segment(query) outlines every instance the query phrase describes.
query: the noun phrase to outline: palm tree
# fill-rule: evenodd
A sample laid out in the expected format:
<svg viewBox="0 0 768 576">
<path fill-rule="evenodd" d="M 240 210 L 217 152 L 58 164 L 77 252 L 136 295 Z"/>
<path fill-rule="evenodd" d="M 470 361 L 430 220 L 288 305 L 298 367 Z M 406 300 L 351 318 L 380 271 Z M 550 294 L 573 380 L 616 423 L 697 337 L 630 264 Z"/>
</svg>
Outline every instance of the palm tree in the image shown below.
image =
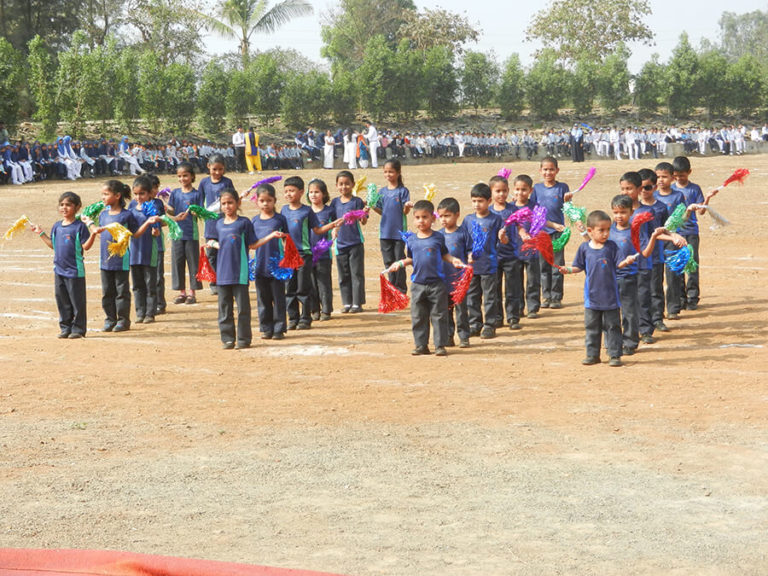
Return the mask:
<svg viewBox="0 0 768 576">
<path fill-rule="evenodd" d="M 282 0 L 269 9 L 267 0 L 224 0 L 219 11 L 219 18 L 206 17 L 207 25 L 211 30 L 224 37 L 239 40 L 243 69 L 247 65 L 250 52 L 250 38 L 255 33 L 271 33 L 294 18 L 312 14 L 313 9 L 310 3 L 304 0 Z"/>
</svg>

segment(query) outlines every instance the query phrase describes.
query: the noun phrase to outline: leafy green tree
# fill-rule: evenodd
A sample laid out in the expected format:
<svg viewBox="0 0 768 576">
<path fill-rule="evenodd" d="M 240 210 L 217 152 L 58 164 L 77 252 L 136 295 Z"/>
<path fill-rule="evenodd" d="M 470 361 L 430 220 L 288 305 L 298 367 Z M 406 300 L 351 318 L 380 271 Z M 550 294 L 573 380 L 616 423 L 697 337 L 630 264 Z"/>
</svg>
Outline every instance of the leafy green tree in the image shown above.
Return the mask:
<svg viewBox="0 0 768 576">
<path fill-rule="evenodd" d="M 592 113 L 595 98 L 598 93 L 598 87 L 600 83 L 600 64 L 592 59 L 583 58 L 578 60 L 572 73 L 569 77 L 569 86 L 570 98 L 576 114 L 582 116 Z"/>
<path fill-rule="evenodd" d="M 6 39 L 0 37 L 0 118 L 10 127 L 15 127 L 18 120 L 20 105 L 18 88 L 22 82 L 23 74 L 23 58 L 20 52 L 13 47 Z"/>
<path fill-rule="evenodd" d="M 476 42 L 479 37 L 479 31 L 473 27 L 465 16 L 439 8 L 432 10 L 426 8 L 422 11 L 408 10 L 403 12 L 403 22 L 398 31 L 398 35 L 401 40 L 405 39 L 412 48 L 421 52 L 425 52 L 435 46 L 447 46 L 460 55 L 463 51 L 463 46 L 469 42 Z"/>
<path fill-rule="evenodd" d="M 492 57 L 480 52 L 469 51 L 464 55 L 461 73 L 461 87 L 463 99 L 463 103 L 473 108 L 477 115 L 479 107 L 487 107 L 496 95 L 499 71 L 496 63 Z"/>
<path fill-rule="evenodd" d="M 697 102 L 698 97 L 697 92 L 699 68 L 698 56 L 690 44 L 687 33 L 683 32 L 680 37 L 679 43 L 675 48 L 667 68 L 668 72 L 668 80 L 670 88 L 668 100 L 668 108 L 671 115 L 678 118 L 688 117 L 692 112 Z"/>
<path fill-rule="evenodd" d="M 217 19 L 203 16 L 209 28 L 225 38 L 238 40 L 243 70 L 247 67 L 250 56 L 250 47 L 251 37 L 256 33 L 269 33 L 273 32 L 294 18 L 305 16 L 313 13 L 312 5 L 305 0 L 283 0 L 268 8 L 267 0 L 225 0 L 221 3 Z"/>
<path fill-rule="evenodd" d="M 233 70 L 230 75 L 228 90 L 226 94 L 226 103 L 227 115 L 230 119 L 231 123 L 235 125 L 248 123 L 248 118 L 251 112 L 255 107 L 256 96 L 255 91 L 255 86 L 251 75 L 250 70 Z"/>
<path fill-rule="evenodd" d="M 701 99 L 701 103 L 706 107 L 710 116 L 724 113 L 728 104 L 730 88 L 729 82 L 725 81 L 729 71 L 729 63 L 722 51 L 715 49 L 711 49 L 699 54 L 698 93 Z"/>
<path fill-rule="evenodd" d="M 140 41 L 133 44 L 139 51 L 154 50 L 157 54 L 160 64 L 164 67 L 171 62 L 198 62 L 201 53 L 200 48 L 203 43 L 201 35 L 204 23 L 199 14 L 199 3 L 203 0 L 126 0 L 126 5 L 121 18 L 125 25 L 138 31 L 140 35 Z"/>
<path fill-rule="evenodd" d="M 667 102 L 667 94 L 669 90 L 666 67 L 659 62 L 658 54 L 653 54 L 650 60 L 644 64 L 640 72 L 635 80 L 634 97 L 635 104 L 638 108 L 641 115 L 647 115 L 657 112 L 660 106 Z"/>
<path fill-rule="evenodd" d="M 14 48 L 20 52 L 26 53 L 30 40 L 36 36 L 40 36 L 43 41 L 54 50 L 63 50 L 69 42 L 71 34 L 82 25 L 80 21 L 82 2 L 78 0 L 0 0 L 0 35 L 12 44 Z"/>
<path fill-rule="evenodd" d="M 652 13 L 649 0 L 602 0 L 598 2 L 591 0 L 554 0 L 536 14 L 526 31 L 527 39 L 531 41 L 540 41 L 545 48 L 553 49 L 557 58 L 569 62 L 574 62 L 586 58 L 601 60 L 612 53 L 622 43 L 639 42 L 650 45 L 653 39 L 653 31 L 643 20 Z"/>
<path fill-rule="evenodd" d="M 210 61 L 204 70 L 200 82 L 197 98 L 197 121 L 203 132 L 210 136 L 214 136 L 223 129 L 226 113 L 226 95 L 228 91 L 229 79 L 227 71 L 218 66 L 216 62 Z"/>
<path fill-rule="evenodd" d="M 138 82 L 139 110 L 141 115 L 155 133 L 159 130 L 164 111 L 163 101 L 165 97 L 164 69 L 158 56 L 155 51 L 148 50 L 141 53 L 138 59 Z"/>
<path fill-rule="evenodd" d="M 139 74 L 138 54 L 134 49 L 130 48 L 120 51 L 115 63 L 114 83 L 112 90 L 114 110 L 113 114 L 120 127 L 127 132 L 132 132 L 133 122 L 139 117 L 140 109 Z"/>
<path fill-rule="evenodd" d="M 395 111 L 394 104 L 395 93 L 392 79 L 397 75 L 393 67 L 394 53 L 383 36 L 377 35 L 368 41 L 363 62 L 356 71 L 357 85 L 359 89 L 363 109 L 372 115 L 378 120 Z"/>
<path fill-rule="evenodd" d="M 752 54 L 763 65 L 768 65 L 768 11 L 755 10 L 744 14 L 738 14 L 731 12 L 724 12 L 719 20 L 722 42 L 722 49 L 727 58 L 731 61 L 736 61 L 746 54 Z"/>
<path fill-rule="evenodd" d="M 342 125 L 351 125 L 359 108 L 357 90 L 353 73 L 345 70 L 340 70 L 336 74 L 331 85 L 331 93 L 328 105 L 328 110 L 335 123 Z"/>
<path fill-rule="evenodd" d="M 422 53 L 412 50 L 408 40 L 404 39 L 400 41 L 394 56 L 393 68 L 396 75 L 391 79 L 392 85 L 393 108 L 402 120 L 408 120 L 413 118 L 422 106 L 423 82 L 423 72 L 424 62 Z"/>
<path fill-rule="evenodd" d="M 629 82 L 631 77 L 628 68 L 627 61 L 630 54 L 623 44 L 619 44 L 616 50 L 605 58 L 599 70 L 598 81 L 598 90 L 602 107 L 613 115 L 617 112 L 620 106 L 626 104 L 629 100 L 630 95 Z"/>
<path fill-rule="evenodd" d="M 518 54 L 513 54 L 505 63 L 500 85 L 497 99 L 502 116 L 507 119 L 513 119 L 518 117 L 524 108 L 525 88 L 525 73 Z"/>
<path fill-rule="evenodd" d="M 195 116 L 196 104 L 196 74 L 194 68 L 189 64 L 173 62 L 163 71 L 162 80 L 164 91 L 161 110 L 166 126 L 169 130 L 183 133 L 188 129 Z"/>
<path fill-rule="evenodd" d="M 435 46 L 426 52 L 423 70 L 423 80 L 426 109 L 430 117 L 434 119 L 443 119 L 448 118 L 455 114 L 458 109 L 457 99 L 460 86 L 458 74 L 454 65 L 454 57 L 452 49 L 446 46 Z"/>
<path fill-rule="evenodd" d="M 43 139 L 50 140 L 55 136 L 58 119 L 58 113 L 55 103 L 55 89 L 54 85 L 55 73 L 55 65 L 48 48 L 43 39 L 38 35 L 30 41 L 28 49 L 29 54 L 27 60 L 27 80 L 34 105 L 33 119 L 41 123 L 42 130 L 40 135 Z M 5 63 L 5 57 L 1 60 Z"/>
<path fill-rule="evenodd" d="M 530 111 L 546 120 L 555 117 L 565 102 L 568 88 L 568 78 L 565 70 L 557 61 L 557 55 L 554 50 L 544 50 L 530 69 L 526 77 L 526 92 Z"/>
<path fill-rule="evenodd" d="M 747 53 L 729 67 L 726 77 L 726 82 L 728 86 L 729 106 L 743 115 L 751 115 L 760 106 L 766 84 L 766 74 L 765 69 L 754 55 Z"/>
<path fill-rule="evenodd" d="M 325 122 L 327 115 L 327 103 L 331 95 L 330 81 L 326 75 L 316 71 L 312 71 L 305 74 L 292 75 L 287 81 L 282 97 L 282 120 L 286 127 L 293 130 L 304 129 L 308 126 Z"/>
<path fill-rule="evenodd" d="M 281 93 L 285 84 L 285 78 L 283 72 L 279 69 L 277 60 L 273 54 L 269 53 L 260 54 L 249 63 L 248 70 L 253 82 L 254 104 L 253 112 L 269 124 L 279 115 L 281 107 L 280 102 Z"/>
</svg>

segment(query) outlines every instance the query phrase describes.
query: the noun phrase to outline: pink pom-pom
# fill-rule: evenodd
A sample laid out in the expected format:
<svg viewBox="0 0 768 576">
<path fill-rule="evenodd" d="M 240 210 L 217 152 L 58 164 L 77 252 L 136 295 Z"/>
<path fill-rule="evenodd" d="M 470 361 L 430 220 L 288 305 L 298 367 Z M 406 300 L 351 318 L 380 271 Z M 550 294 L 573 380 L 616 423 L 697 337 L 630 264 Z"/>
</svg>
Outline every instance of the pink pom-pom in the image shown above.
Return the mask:
<svg viewBox="0 0 768 576">
<path fill-rule="evenodd" d="M 503 168 L 498 171 L 497 175 L 508 180 L 512 173 L 512 170 L 508 168 Z"/>
<path fill-rule="evenodd" d="M 574 192 L 575 193 L 580 191 L 584 189 L 591 179 L 595 176 L 596 172 L 596 168 L 595 167 L 591 167 L 582 183 Z"/>
<path fill-rule="evenodd" d="M 533 215 L 533 213 L 530 208 L 524 207 L 519 209 L 510 215 L 505 222 L 505 225 L 508 226 L 514 224 L 520 224 L 524 222 L 530 222 Z"/>
<path fill-rule="evenodd" d="M 367 217 L 367 212 L 364 210 L 353 210 L 344 214 L 344 223 L 347 225 L 355 224 L 354 223 Z"/>
</svg>

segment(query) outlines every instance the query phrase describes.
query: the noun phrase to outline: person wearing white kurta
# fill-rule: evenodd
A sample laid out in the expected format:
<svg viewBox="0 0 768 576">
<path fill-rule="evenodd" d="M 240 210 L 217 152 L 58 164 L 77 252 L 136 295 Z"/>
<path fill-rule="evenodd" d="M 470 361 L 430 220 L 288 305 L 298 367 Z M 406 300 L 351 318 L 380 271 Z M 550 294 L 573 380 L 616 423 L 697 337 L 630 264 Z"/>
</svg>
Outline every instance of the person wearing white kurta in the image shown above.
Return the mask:
<svg viewBox="0 0 768 576">
<path fill-rule="evenodd" d="M 377 154 L 379 143 L 379 137 L 376 127 L 370 122 L 365 122 L 367 130 L 365 136 L 368 142 L 372 168 L 378 168 Z"/>
<path fill-rule="evenodd" d="M 357 133 L 352 133 L 348 130 L 345 130 L 344 137 L 344 161 L 347 165 L 349 170 L 357 170 L 356 153 L 356 149 Z"/>
<path fill-rule="evenodd" d="M 327 130 L 324 139 L 324 148 L 323 146 L 324 160 L 323 167 L 326 169 L 333 169 L 334 165 L 334 152 L 335 140 L 330 130 Z"/>
</svg>

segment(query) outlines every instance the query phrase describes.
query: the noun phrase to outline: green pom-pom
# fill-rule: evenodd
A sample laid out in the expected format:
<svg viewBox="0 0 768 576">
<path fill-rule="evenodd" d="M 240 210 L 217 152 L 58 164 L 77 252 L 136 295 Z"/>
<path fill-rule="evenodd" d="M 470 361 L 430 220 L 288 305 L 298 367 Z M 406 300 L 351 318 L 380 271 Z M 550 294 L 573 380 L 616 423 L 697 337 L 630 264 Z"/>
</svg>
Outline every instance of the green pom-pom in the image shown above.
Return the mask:
<svg viewBox="0 0 768 576">
<path fill-rule="evenodd" d="M 561 235 L 557 239 L 553 240 L 552 244 L 554 252 L 562 252 L 569 241 L 571 237 L 571 228 L 565 228 Z"/>
<path fill-rule="evenodd" d="M 219 214 L 208 210 L 201 206 L 194 204 L 190 204 L 187 210 L 192 213 L 196 216 L 201 218 L 205 220 L 215 220 L 219 218 Z"/>
<path fill-rule="evenodd" d="M 571 225 L 577 222 L 581 222 L 586 225 L 586 207 L 575 206 L 570 202 L 566 202 L 563 206 L 562 211 Z"/>
<path fill-rule="evenodd" d="M 84 208 L 79 216 L 81 218 L 86 217 L 94 221 L 104 209 L 105 205 L 103 201 L 99 201 L 89 205 Z"/>
<path fill-rule="evenodd" d="M 376 207 L 381 199 L 381 195 L 377 186 L 374 182 L 367 185 L 367 198 L 366 202 L 367 206 L 372 207 Z"/>
<path fill-rule="evenodd" d="M 667 231 L 674 232 L 684 224 L 685 218 L 686 206 L 681 203 L 675 209 L 665 222 L 664 227 Z"/>
<path fill-rule="evenodd" d="M 698 269 L 698 263 L 694 260 L 693 253 L 693 249 L 691 245 L 688 245 L 687 248 L 690 256 L 683 270 L 683 274 L 690 274 L 694 272 Z"/>
<path fill-rule="evenodd" d="M 162 215 L 161 220 L 168 226 L 168 233 L 170 238 L 175 241 L 181 239 L 182 235 L 182 231 L 180 227 L 177 222 L 167 215 Z"/>
</svg>

